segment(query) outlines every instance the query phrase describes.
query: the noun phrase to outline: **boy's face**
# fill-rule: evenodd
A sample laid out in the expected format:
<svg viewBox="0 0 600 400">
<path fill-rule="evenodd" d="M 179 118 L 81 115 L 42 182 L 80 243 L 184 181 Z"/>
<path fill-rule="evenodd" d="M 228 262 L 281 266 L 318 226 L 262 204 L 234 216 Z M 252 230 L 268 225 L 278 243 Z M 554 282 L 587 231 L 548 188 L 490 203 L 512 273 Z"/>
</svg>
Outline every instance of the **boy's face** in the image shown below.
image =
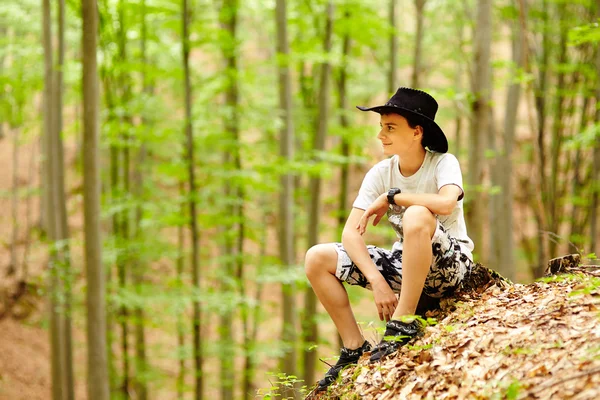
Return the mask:
<svg viewBox="0 0 600 400">
<path fill-rule="evenodd" d="M 377 138 L 381 141 L 384 155 L 388 156 L 396 154 L 400 156 L 413 152 L 421 147 L 422 127 L 418 126 L 411 128 L 404 117 L 397 114 L 382 114 L 380 121 L 381 128 Z"/>
</svg>

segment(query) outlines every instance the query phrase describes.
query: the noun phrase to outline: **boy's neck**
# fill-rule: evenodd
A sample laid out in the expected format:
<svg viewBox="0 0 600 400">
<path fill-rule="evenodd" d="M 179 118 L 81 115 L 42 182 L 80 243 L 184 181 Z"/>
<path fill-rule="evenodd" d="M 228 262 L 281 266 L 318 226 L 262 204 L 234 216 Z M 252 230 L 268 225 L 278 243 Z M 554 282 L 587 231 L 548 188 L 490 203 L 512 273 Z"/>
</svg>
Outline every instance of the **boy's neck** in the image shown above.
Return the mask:
<svg viewBox="0 0 600 400">
<path fill-rule="evenodd" d="M 426 152 L 421 146 L 420 151 L 405 155 L 399 158 L 399 169 L 402 176 L 409 177 L 415 174 L 421 167 L 424 161 L 426 154 Z"/>
</svg>

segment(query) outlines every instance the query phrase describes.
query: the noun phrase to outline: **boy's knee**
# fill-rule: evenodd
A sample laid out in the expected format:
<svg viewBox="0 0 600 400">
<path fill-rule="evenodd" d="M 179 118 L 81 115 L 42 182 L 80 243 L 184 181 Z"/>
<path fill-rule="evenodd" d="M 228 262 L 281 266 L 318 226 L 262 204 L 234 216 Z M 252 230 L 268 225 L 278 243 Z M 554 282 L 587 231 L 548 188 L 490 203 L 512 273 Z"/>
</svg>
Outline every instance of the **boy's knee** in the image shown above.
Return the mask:
<svg viewBox="0 0 600 400">
<path fill-rule="evenodd" d="M 324 244 L 319 244 L 312 247 L 306 252 L 305 259 L 305 273 L 309 279 L 321 273 L 329 271 L 336 262 L 337 255 L 334 249 L 330 245 Z"/>
<path fill-rule="evenodd" d="M 403 226 L 404 235 L 408 236 L 426 232 L 432 238 L 436 224 L 436 219 L 429 209 L 423 206 L 416 205 L 408 207 L 405 211 L 402 224 Z"/>
</svg>

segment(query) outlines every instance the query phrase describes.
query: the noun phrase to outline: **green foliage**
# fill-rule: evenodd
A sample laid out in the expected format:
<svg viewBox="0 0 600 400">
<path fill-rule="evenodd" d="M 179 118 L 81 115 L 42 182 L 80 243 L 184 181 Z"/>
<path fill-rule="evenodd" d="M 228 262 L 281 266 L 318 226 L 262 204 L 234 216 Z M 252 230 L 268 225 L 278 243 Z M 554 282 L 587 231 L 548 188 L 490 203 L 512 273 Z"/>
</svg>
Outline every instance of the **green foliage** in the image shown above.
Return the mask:
<svg viewBox="0 0 600 400">
<path fill-rule="evenodd" d="M 569 32 L 569 45 L 575 46 L 587 43 L 596 43 L 600 42 L 600 25 L 599 21 L 572 28 Z"/>
<path fill-rule="evenodd" d="M 600 123 L 595 123 L 597 124 L 592 124 L 586 127 L 586 129 L 573 137 L 566 142 L 567 147 L 570 149 L 590 149 L 594 147 L 600 138 Z"/>
</svg>

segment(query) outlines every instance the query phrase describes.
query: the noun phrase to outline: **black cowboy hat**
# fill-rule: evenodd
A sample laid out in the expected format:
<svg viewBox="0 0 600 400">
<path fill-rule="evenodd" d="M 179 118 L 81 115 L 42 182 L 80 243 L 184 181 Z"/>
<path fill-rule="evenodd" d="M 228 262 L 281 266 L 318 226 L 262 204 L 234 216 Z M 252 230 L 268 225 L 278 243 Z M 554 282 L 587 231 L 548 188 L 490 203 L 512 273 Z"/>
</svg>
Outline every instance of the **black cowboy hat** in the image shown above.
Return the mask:
<svg viewBox="0 0 600 400">
<path fill-rule="evenodd" d="M 434 120 L 438 108 L 438 104 L 432 96 L 425 92 L 420 90 L 404 87 L 400 87 L 394 95 L 384 105 L 380 106 L 369 107 L 357 106 L 360 111 L 373 111 L 382 114 L 395 113 L 404 116 L 408 115 L 415 118 L 423 128 L 424 134 L 423 145 L 433 151 L 444 153 L 448 152 L 448 144 L 447 139 L 444 133 Z"/>
</svg>

